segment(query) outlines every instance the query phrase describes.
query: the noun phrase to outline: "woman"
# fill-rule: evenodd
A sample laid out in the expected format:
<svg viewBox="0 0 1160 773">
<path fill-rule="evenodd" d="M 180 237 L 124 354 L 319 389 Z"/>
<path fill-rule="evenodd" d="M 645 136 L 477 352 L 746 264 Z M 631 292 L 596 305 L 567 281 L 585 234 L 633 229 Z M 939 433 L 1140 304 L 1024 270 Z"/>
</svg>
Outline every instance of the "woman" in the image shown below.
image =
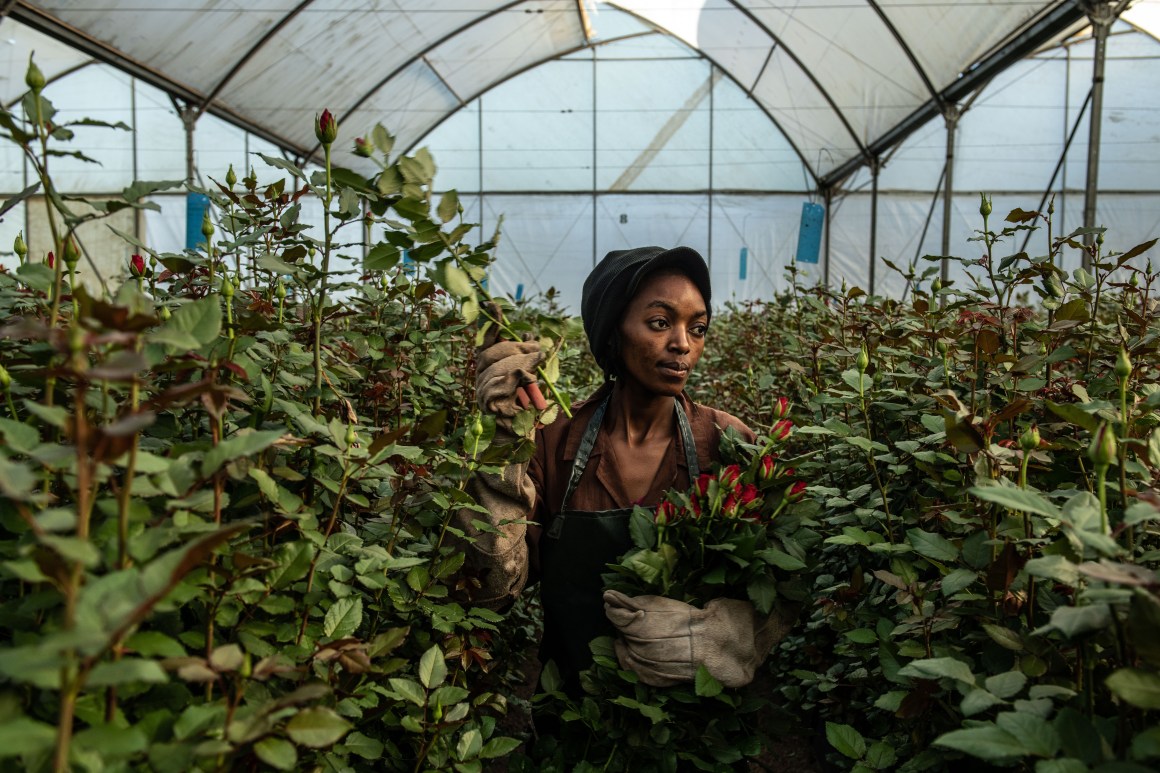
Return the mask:
<svg viewBox="0 0 1160 773">
<path fill-rule="evenodd" d="M 630 597 L 602 589 L 601 573 L 631 546 L 627 521 L 634 505 L 655 507 L 670 488 L 684 489 L 715 461 L 722 429 L 733 426 L 751 441 L 755 434 L 732 415 L 692 403 L 683 390 L 704 349 L 711 316 L 709 271 L 699 253 L 689 248 L 647 247 L 609 253 L 585 280 L 581 310 L 589 345 L 607 380 L 602 389 L 575 408 L 572 420 L 560 419 L 535 433 L 535 455 L 528 464 L 509 464 L 501 475 L 479 476 L 473 491 L 489 513 L 490 530 L 469 525 L 476 513 L 466 513 L 462 524 L 475 539 L 468 551 L 470 565 L 482 573 L 481 603 L 499 607 L 519 595 L 531 572 L 539 575 L 545 622 L 541 661 L 555 660 L 572 692 L 578 687 L 577 674 L 591 662 L 589 642 L 600 635 L 616 635 L 618 659 L 650 685 L 666 686 L 692 680 L 701 664 L 728 687 L 748 684 L 770 645 L 773 626 L 762 625 L 748 601 L 718 600 L 701 609 L 659 596 Z M 525 402 L 541 354 L 537 343 L 504 341 L 485 347 L 478 359 L 477 397 L 481 406 L 497 415 L 498 431 L 512 439 L 510 420 Z"/>
</svg>

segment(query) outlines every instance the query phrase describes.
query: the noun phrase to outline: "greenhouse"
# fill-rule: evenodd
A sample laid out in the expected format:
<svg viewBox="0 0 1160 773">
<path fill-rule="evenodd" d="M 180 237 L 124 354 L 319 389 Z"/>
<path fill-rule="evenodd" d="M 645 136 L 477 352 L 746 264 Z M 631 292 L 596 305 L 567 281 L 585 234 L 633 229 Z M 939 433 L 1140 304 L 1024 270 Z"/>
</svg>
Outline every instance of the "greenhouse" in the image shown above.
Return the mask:
<svg viewBox="0 0 1160 773">
<path fill-rule="evenodd" d="M 1160 761 L 1160 0 L 511 0 L 0 0 L 0 762 L 0 771 L 334 771 L 338 773 L 889 773 L 1149 773 Z"/>
<path fill-rule="evenodd" d="M 557 286 L 565 305 L 574 306 L 584 273 L 607 251 L 646 243 L 691 245 L 707 256 L 723 298 L 761 298 L 784 286 L 783 267 L 794 256 L 816 278 L 897 294 L 904 283 L 882 260 L 902 266 L 923 255 L 969 254 L 979 192 L 992 194 L 999 210 L 1030 209 L 1053 197 L 1061 229 L 1105 224 L 1127 247 L 1158 232 L 1157 52 L 1160 3 L 1104 3 L 720 2 L 710 1 L 360 4 L 286 1 L 257 4 L 6 2 L 4 104 L 19 99 L 28 54 L 33 51 L 50 82 L 47 92 L 72 114 L 128 123 L 131 133 L 90 132 L 93 164 L 60 160 L 61 186 L 87 194 L 119 190 L 132 179 L 220 179 L 230 164 L 246 170 L 259 152 L 318 162 L 311 120 L 324 107 L 338 116 L 344 137 L 335 162 L 358 169 L 368 162 L 352 154 L 352 140 L 380 122 L 397 137 L 397 153 L 427 146 L 438 163 L 437 187 L 457 189 L 472 220 L 488 232 L 504 217 L 494 282 L 503 292 L 533 295 Z M 184 247 L 186 206 L 176 197 L 132 227 L 161 251 Z M 5 149 L 3 191 L 22 191 L 28 173 L 13 149 Z M 6 217 L 2 243 L 36 226 L 34 215 Z M 1097 54 L 1102 77 L 1099 97 L 1092 96 Z M 1102 118 L 1094 136 L 1088 119 L 1096 109 Z"/>
</svg>

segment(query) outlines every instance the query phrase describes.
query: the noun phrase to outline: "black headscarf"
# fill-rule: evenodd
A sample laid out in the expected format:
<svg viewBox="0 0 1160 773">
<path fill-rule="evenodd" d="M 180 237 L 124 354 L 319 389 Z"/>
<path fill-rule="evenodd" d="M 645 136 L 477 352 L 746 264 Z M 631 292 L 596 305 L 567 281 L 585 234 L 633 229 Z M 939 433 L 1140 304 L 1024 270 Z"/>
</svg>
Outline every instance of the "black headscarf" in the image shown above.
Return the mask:
<svg viewBox="0 0 1160 773">
<path fill-rule="evenodd" d="M 671 249 L 652 246 L 609 252 L 585 280 L 582 294 L 581 313 L 585 331 L 595 359 L 607 376 L 615 371 L 617 355 L 613 342 L 625 310 L 645 277 L 661 269 L 675 269 L 689 278 L 698 288 L 710 314 L 711 286 L 708 267 L 699 253 L 688 247 L 678 247 Z"/>
</svg>

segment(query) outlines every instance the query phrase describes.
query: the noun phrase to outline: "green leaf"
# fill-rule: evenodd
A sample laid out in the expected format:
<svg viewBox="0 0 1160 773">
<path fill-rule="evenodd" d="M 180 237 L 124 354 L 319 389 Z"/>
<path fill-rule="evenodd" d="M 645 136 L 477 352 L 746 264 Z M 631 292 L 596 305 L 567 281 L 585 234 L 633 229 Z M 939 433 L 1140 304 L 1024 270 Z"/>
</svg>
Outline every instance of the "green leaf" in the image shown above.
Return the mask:
<svg viewBox="0 0 1160 773">
<path fill-rule="evenodd" d="M 806 568 L 806 564 L 797 558 L 790 555 L 776 548 L 770 547 L 758 552 L 755 555 L 771 565 L 786 571 L 799 571 Z"/>
<path fill-rule="evenodd" d="M 907 531 L 908 540 L 917 552 L 926 557 L 941 561 L 954 561 L 958 556 L 959 550 L 953 543 L 939 535 L 915 528 Z"/>
<path fill-rule="evenodd" d="M 873 630 L 866 628 L 861 628 L 843 632 L 844 636 L 855 643 L 866 644 L 872 644 L 878 641 L 878 637 Z"/>
<path fill-rule="evenodd" d="M 999 698 L 1010 699 L 1020 692 L 1026 684 L 1027 678 L 1021 671 L 1009 671 L 987 677 L 984 682 L 985 688 Z"/>
<path fill-rule="evenodd" d="M 286 726 L 286 733 L 295 744 L 315 748 L 322 748 L 332 745 L 341 739 L 353 726 L 330 708 L 322 707 L 305 708 L 289 720 Z"/>
<path fill-rule="evenodd" d="M 653 515 L 647 510 L 639 506 L 634 508 L 629 517 L 629 531 L 634 545 L 642 549 L 650 550 L 655 547 L 657 537 L 656 533 L 657 529 Z"/>
<path fill-rule="evenodd" d="M 386 242 L 382 242 L 376 245 L 369 250 L 364 261 L 364 269 L 368 271 L 389 271 L 395 267 L 401 258 L 402 254 L 400 249 Z"/>
<path fill-rule="evenodd" d="M 442 683 L 448 674 L 443 651 L 437 645 L 433 645 L 422 655 L 419 665 L 419 678 L 424 687 L 430 689 Z"/>
<path fill-rule="evenodd" d="M 1060 632 L 1069 638 L 1095 631 L 1100 631 L 1110 626 L 1112 621 L 1110 608 L 1105 602 L 1077 607 L 1057 607 L 1052 613 L 1050 622 L 1033 632 L 1036 636 L 1055 630 Z"/>
<path fill-rule="evenodd" d="M 185 350 L 196 350 L 216 340 L 220 334 L 223 314 L 219 298 L 216 293 L 202 299 L 184 304 L 177 309 L 163 326 L 147 335 L 147 341 L 165 345 L 172 351 Z"/>
<path fill-rule="evenodd" d="M 749 598 L 753 603 L 758 613 L 766 616 L 772 609 L 777 597 L 777 585 L 775 580 L 767 575 L 760 575 L 750 582 L 747 587 L 747 593 Z"/>
<path fill-rule="evenodd" d="M 1072 758 L 1061 758 L 1052 760 L 1041 760 L 1036 763 L 1035 773 L 1088 773 L 1089 768 L 1083 761 Z"/>
<path fill-rule="evenodd" d="M 19 280 L 31 289 L 48 293 L 55 283 L 55 271 L 44 263 L 36 262 L 26 262 L 18 267 L 15 273 Z"/>
<path fill-rule="evenodd" d="M 710 674 L 707 668 L 703 665 L 699 665 L 695 677 L 694 687 L 697 696 L 710 698 L 719 695 L 724 689 L 722 684 Z"/>
<path fill-rule="evenodd" d="M 35 754 L 53 748 L 57 735 L 55 727 L 26 717 L 17 717 L 0 721 L 0 759 L 28 754 Z"/>
<path fill-rule="evenodd" d="M 349 596 L 335 601 L 325 615 L 323 630 L 325 636 L 334 639 L 341 639 L 352 635 L 362 622 L 363 614 L 362 600 L 360 596 Z"/>
<path fill-rule="evenodd" d="M 253 457 L 270 447 L 286 434 L 280 430 L 266 430 L 264 431 L 243 431 L 221 442 L 206 452 L 202 462 L 202 474 L 207 477 L 217 471 L 223 464 L 242 457 Z"/>
<path fill-rule="evenodd" d="M 1000 729 L 1005 730 L 1019 740 L 1028 753 L 1045 758 L 1053 758 L 1060 749 L 1061 741 L 1055 729 L 1046 719 L 1029 712 L 1003 712 L 997 716 L 996 723 Z"/>
<path fill-rule="evenodd" d="M 487 759 L 500 758 L 508 755 L 521 745 L 521 741 L 515 738 L 501 736 L 492 738 L 484 745 L 479 754 L 480 759 Z"/>
<path fill-rule="evenodd" d="M 139 683 L 144 684 L 168 682 L 168 676 L 163 668 L 156 661 L 133 658 L 125 658 L 118 661 L 103 662 L 96 665 L 90 673 L 86 684 L 91 687 L 119 685 L 129 683 Z"/>
<path fill-rule="evenodd" d="M 443 194 L 438 205 L 437 210 L 438 216 L 443 223 L 447 223 L 457 216 L 459 209 L 459 200 L 456 190 L 448 190 Z"/>
<path fill-rule="evenodd" d="M 1022 651 L 1024 647 L 1022 640 L 1018 633 L 1001 626 L 990 624 L 983 624 L 983 628 L 993 641 L 1006 649 L 1014 651 Z"/>
<path fill-rule="evenodd" d="M 473 727 L 466 730 L 462 733 L 456 746 L 456 758 L 462 761 L 470 759 L 476 756 L 482 748 L 482 735 L 479 729 Z"/>
<path fill-rule="evenodd" d="M 365 759 L 372 760 L 378 759 L 383 756 L 384 748 L 384 744 L 380 741 L 356 731 L 347 736 L 344 740 L 343 745 L 350 751 Z"/>
<path fill-rule="evenodd" d="M 1160 675 L 1154 672 L 1136 668 L 1120 668 L 1105 680 L 1107 687 L 1119 698 L 1134 706 L 1144 709 L 1160 709 Z"/>
<path fill-rule="evenodd" d="M 73 742 L 79 748 L 97 752 L 102 758 L 107 760 L 126 757 L 145 750 L 149 744 L 149 739 L 142 727 L 121 727 L 110 723 L 87 728 L 77 733 Z"/>
<path fill-rule="evenodd" d="M 254 751 L 260 760 L 275 769 L 288 771 L 296 768 L 298 761 L 297 750 L 293 743 L 283 738 L 267 737 L 254 744 Z"/>
<path fill-rule="evenodd" d="M 1091 432 L 1095 432 L 1098 428 L 1098 419 L 1095 414 L 1084 410 L 1079 404 L 1071 403 L 1058 404 L 1049 400 L 1045 403 L 1051 411 L 1068 422 L 1081 427 Z"/>
<path fill-rule="evenodd" d="M 960 708 L 964 716 L 972 716 L 988 709 L 995 705 L 1002 704 L 1004 701 L 986 690 L 978 688 L 974 688 L 963 699 L 960 705 Z"/>
<path fill-rule="evenodd" d="M 951 572 L 944 577 L 941 582 L 941 591 L 944 596 L 949 597 L 968 587 L 976 581 L 978 577 L 978 572 L 970 569 L 960 568 Z"/>
<path fill-rule="evenodd" d="M 844 755 L 855 760 L 859 760 L 866 754 L 867 748 L 865 740 L 859 732 L 849 725 L 826 722 L 826 737 L 831 746 Z"/>
<path fill-rule="evenodd" d="M 426 704 L 426 694 L 422 685 L 410 679 L 398 678 L 390 678 L 389 682 L 391 689 L 403 698 L 421 707 Z"/>
<path fill-rule="evenodd" d="M 996 503 L 1016 511 L 1033 513 L 1057 519 L 1062 518 L 1062 513 L 1057 507 L 1038 494 L 1028 489 L 1018 489 L 1006 486 L 994 485 L 996 486 L 978 486 L 968 489 L 968 493 L 983 500 Z"/>
<path fill-rule="evenodd" d="M 955 749 L 978 758 L 990 761 L 996 761 L 1025 756 L 1028 752 L 1018 739 L 1010 733 L 994 725 L 987 725 L 957 730 L 944 734 L 933 741 L 934 745 Z"/>
<path fill-rule="evenodd" d="M 935 658 L 915 660 L 900 669 L 899 674 L 903 676 L 912 677 L 923 679 L 951 678 L 969 685 L 975 685 L 975 678 L 967 664 L 953 658 L 941 657 Z"/>
<path fill-rule="evenodd" d="M 305 175 L 299 167 L 288 161 L 279 157 L 266 155 L 261 153 L 256 153 L 266 164 L 283 170 L 302 180 L 306 179 Z"/>
</svg>

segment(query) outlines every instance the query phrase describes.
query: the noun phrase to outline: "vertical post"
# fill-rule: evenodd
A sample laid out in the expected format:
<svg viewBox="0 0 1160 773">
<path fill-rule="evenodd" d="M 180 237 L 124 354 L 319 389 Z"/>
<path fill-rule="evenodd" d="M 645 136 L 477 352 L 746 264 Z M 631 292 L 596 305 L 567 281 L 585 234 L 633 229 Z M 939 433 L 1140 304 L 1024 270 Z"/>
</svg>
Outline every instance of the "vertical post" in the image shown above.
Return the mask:
<svg viewBox="0 0 1160 773">
<path fill-rule="evenodd" d="M 130 115 L 131 125 L 132 181 L 136 182 L 140 179 L 139 174 L 139 162 L 138 158 L 139 148 L 139 128 L 137 110 L 137 101 L 136 78 L 130 76 Z M 144 216 L 144 210 L 133 209 L 133 236 L 140 241 L 142 234 L 141 220 Z"/>
<path fill-rule="evenodd" d="M 712 273 L 713 257 L 713 237 L 713 157 L 714 107 L 714 98 L 716 69 L 714 64 L 710 64 L 709 93 L 709 131 L 708 154 L 708 213 L 707 246 L 708 253 L 707 258 L 708 268 Z"/>
<path fill-rule="evenodd" d="M 1089 116 L 1089 139 L 1084 204 L 1083 227 L 1095 228 L 1102 119 L 1102 102 L 1107 38 L 1115 14 L 1109 4 L 1097 2 L 1089 6 L 1088 15 L 1091 22 L 1095 46 L 1092 81 L 1092 101 Z M 1089 247 L 1093 242 L 1095 235 L 1088 233 L 1083 235 L 1083 243 Z M 1088 270 L 1091 266 L 1090 256 L 1085 252 L 1083 256 L 1083 267 Z"/>
<path fill-rule="evenodd" d="M 592 170 L 592 267 L 596 266 L 598 259 L 598 234 L 597 201 L 597 120 L 598 113 L 597 106 L 597 88 L 598 72 L 596 47 L 590 49 L 592 60 L 592 154 L 591 158 Z"/>
<path fill-rule="evenodd" d="M 825 252 L 824 250 L 823 281 L 824 285 L 828 287 L 830 283 L 831 246 L 830 230 L 831 232 L 831 215 L 833 195 L 833 187 L 828 185 L 822 191 L 825 203 L 824 224 Z"/>
<path fill-rule="evenodd" d="M 195 169 L 194 136 L 198 112 L 195 106 L 187 105 L 180 108 L 180 117 L 182 121 L 185 135 L 186 177 L 186 182 L 189 186 L 194 184 L 196 174 Z"/>
<path fill-rule="evenodd" d="M 484 162 L 483 135 L 483 94 L 477 98 L 477 147 L 478 185 L 480 236 L 480 240 L 486 240 L 487 236 L 484 230 Z"/>
<path fill-rule="evenodd" d="M 880 157 L 874 157 L 869 164 L 872 178 L 871 220 L 869 254 L 869 286 L 868 293 L 873 297 L 875 290 L 877 251 L 876 243 L 879 182 L 879 173 L 881 165 Z"/>
<path fill-rule="evenodd" d="M 949 278 L 950 237 L 953 207 L 953 180 L 956 130 L 958 121 L 961 114 L 959 107 L 953 104 L 948 104 L 944 112 L 944 119 L 946 127 L 946 139 L 945 164 L 943 199 L 943 217 L 941 246 L 942 258 L 940 268 L 940 278 L 943 283 L 947 282 Z"/>
</svg>

